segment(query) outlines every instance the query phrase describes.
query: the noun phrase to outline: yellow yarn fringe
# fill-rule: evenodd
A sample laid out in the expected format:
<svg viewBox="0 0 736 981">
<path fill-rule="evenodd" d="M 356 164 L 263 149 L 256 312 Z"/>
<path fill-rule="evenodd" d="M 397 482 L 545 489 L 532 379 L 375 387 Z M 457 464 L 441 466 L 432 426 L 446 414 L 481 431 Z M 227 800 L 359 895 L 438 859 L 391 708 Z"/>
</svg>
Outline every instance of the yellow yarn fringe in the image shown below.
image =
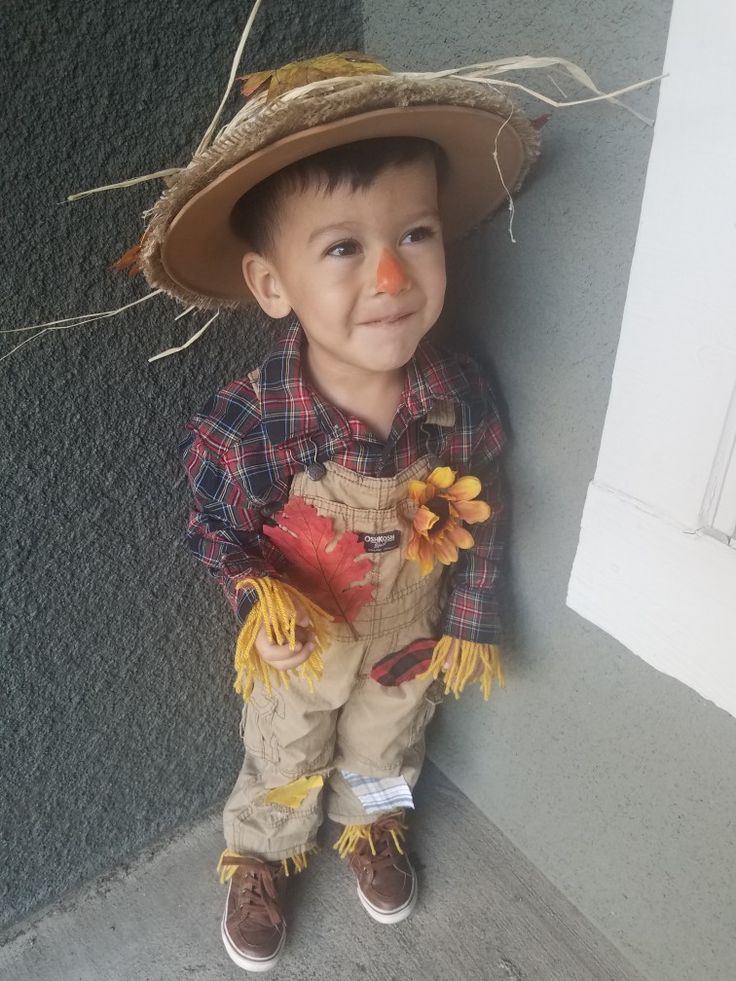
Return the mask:
<svg viewBox="0 0 736 981">
<path fill-rule="evenodd" d="M 289 687 L 289 672 L 274 668 L 259 656 L 255 644 L 260 628 L 264 627 L 271 642 L 279 645 L 288 644 L 291 649 L 295 648 L 296 613 L 295 600 L 299 601 L 307 613 L 315 644 L 308 659 L 293 670 L 306 681 L 310 691 L 314 691 L 314 682 L 320 678 L 324 667 L 322 653 L 329 641 L 329 624 L 334 618 L 291 585 L 271 577 L 248 577 L 238 581 L 236 589 L 253 586 L 259 596 L 241 630 L 236 644 L 235 663 L 236 677 L 234 688 L 248 703 L 254 686 L 254 678 L 258 677 L 270 696 L 273 684 Z"/>
<path fill-rule="evenodd" d="M 315 845 L 300 851 L 289 857 L 280 860 L 286 876 L 290 876 L 289 866 L 288 863 L 292 861 L 294 873 L 298 873 L 306 869 L 308 862 L 308 855 L 319 850 L 319 846 Z M 232 864 L 224 864 L 224 860 L 228 857 L 241 857 L 239 853 L 226 849 L 221 853 L 216 870 L 219 875 L 220 884 L 223 884 L 231 879 L 237 870 L 238 865 Z"/>
<path fill-rule="evenodd" d="M 505 682 L 499 647 L 492 644 L 474 642 L 444 635 L 435 645 L 429 667 L 416 677 L 421 679 L 432 675 L 436 680 L 441 672 L 444 672 L 445 694 L 451 693 L 458 699 L 467 682 L 475 672 L 480 659 L 483 666 L 482 674 L 478 680 L 484 700 L 488 700 L 492 690 L 492 683 L 495 676 L 500 687 L 505 687 Z M 454 654 L 450 668 L 444 669 L 444 663 L 450 654 Z"/>
<path fill-rule="evenodd" d="M 347 855 L 353 853 L 359 841 L 367 839 L 372 853 L 377 854 L 371 834 L 371 824 L 347 824 L 344 828 L 338 840 L 333 844 L 333 848 L 338 850 L 339 857 L 343 859 Z M 391 829 L 391 834 L 399 854 L 404 854 L 399 838 L 405 839 L 404 831 L 409 827 L 399 820 L 400 830 Z"/>
</svg>

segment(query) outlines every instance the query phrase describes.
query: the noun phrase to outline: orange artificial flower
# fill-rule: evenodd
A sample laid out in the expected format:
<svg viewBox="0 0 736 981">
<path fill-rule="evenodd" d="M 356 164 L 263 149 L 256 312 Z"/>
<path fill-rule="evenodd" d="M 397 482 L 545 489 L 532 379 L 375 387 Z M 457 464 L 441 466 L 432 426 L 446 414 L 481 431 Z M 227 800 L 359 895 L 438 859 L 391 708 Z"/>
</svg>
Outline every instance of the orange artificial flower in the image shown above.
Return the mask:
<svg viewBox="0 0 736 981">
<path fill-rule="evenodd" d="M 429 574 L 437 560 L 446 566 L 458 560 L 458 549 L 471 548 L 474 544 L 474 538 L 459 522 L 476 523 L 486 521 L 491 516 L 491 508 L 486 502 L 474 500 L 481 491 L 481 481 L 476 477 L 467 475 L 456 480 L 456 472 L 448 467 L 438 467 L 431 472 L 425 482 L 413 480 L 408 485 L 408 497 L 419 505 L 414 517 L 411 537 L 407 547 L 406 557 L 419 562 L 422 576 Z"/>
</svg>

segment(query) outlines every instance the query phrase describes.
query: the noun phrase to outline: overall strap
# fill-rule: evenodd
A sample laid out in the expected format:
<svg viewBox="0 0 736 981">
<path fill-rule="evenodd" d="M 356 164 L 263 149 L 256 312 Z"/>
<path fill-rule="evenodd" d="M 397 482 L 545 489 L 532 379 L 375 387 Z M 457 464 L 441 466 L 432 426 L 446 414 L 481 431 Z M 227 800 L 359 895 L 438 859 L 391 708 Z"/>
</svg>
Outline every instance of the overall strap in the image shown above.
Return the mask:
<svg viewBox="0 0 736 981">
<path fill-rule="evenodd" d="M 455 424 L 455 402 L 448 400 L 436 400 L 427 414 L 425 422 L 435 424 L 445 427 L 449 427 Z"/>
<path fill-rule="evenodd" d="M 251 382 L 253 386 L 256 396 L 260 398 L 260 377 L 261 371 L 260 367 L 258 367 L 247 373 L 247 377 Z"/>
</svg>

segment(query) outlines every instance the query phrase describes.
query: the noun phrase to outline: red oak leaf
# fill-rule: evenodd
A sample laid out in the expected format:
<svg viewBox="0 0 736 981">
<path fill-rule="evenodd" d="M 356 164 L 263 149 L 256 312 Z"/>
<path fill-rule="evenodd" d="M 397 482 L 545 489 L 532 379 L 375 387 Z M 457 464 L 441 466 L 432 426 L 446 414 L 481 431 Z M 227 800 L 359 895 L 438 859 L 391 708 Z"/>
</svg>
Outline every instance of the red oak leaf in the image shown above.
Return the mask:
<svg viewBox="0 0 736 981">
<path fill-rule="evenodd" d="M 335 617 L 337 622 L 352 622 L 364 604 L 371 600 L 375 587 L 371 584 L 356 585 L 373 568 L 373 562 L 365 554 L 365 546 L 354 532 L 345 531 L 336 536 L 332 518 L 320 515 L 317 510 L 302 498 L 294 496 L 289 499 L 283 509 L 273 516 L 278 526 L 264 525 L 263 533 L 272 540 L 289 562 L 289 581 L 309 598 Z"/>
</svg>

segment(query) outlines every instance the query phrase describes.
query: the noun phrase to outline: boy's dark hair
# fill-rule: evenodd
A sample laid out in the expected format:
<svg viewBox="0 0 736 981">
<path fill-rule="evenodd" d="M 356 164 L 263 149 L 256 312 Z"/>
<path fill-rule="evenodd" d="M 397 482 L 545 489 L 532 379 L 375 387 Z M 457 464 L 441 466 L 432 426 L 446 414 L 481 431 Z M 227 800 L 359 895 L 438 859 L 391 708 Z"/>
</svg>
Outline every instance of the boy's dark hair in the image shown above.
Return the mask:
<svg viewBox="0 0 736 981">
<path fill-rule="evenodd" d="M 278 171 L 258 184 L 239 199 L 233 207 L 230 217 L 231 228 L 251 249 L 265 256 L 271 251 L 274 243 L 273 232 L 278 222 L 280 201 L 286 192 L 317 186 L 327 194 L 342 184 L 349 184 L 353 191 L 370 186 L 381 172 L 390 167 L 412 163 L 423 158 L 433 159 L 436 168 L 438 184 L 442 183 L 448 167 L 445 151 L 433 141 L 418 137 L 380 137 L 357 141 L 328 149 L 306 157 Z"/>
</svg>

